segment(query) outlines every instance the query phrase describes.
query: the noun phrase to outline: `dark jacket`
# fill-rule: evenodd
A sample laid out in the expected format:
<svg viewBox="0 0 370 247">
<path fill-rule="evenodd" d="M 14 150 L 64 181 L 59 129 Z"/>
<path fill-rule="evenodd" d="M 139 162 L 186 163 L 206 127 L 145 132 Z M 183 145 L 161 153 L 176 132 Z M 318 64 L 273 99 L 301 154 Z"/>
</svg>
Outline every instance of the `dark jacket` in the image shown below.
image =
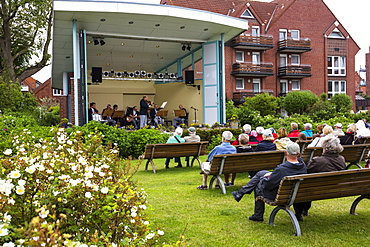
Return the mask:
<svg viewBox="0 0 370 247">
<path fill-rule="evenodd" d="M 355 133 L 351 132 L 347 132 L 343 135 L 345 136 L 340 137 L 340 144 L 343 145 L 347 145 L 360 144 L 359 139 L 355 137 Z"/>
<path fill-rule="evenodd" d="M 149 107 L 145 100 L 143 99 L 141 99 L 140 102 L 140 106 L 139 115 L 148 115 L 148 111 Z"/>
<path fill-rule="evenodd" d="M 240 153 L 253 152 L 253 148 L 250 146 L 240 146 L 236 147 L 237 154 L 238 153 Z"/>
<path fill-rule="evenodd" d="M 323 153 L 322 156 L 311 159 L 307 165 L 307 169 L 308 173 L 313 173 L 326 172 L 344 170 L 346 169 L 346 163 L 344 157 L 338 154 L 328 153 Z"/>
<path fill-rule="evenodd" d="M 276 150 L 276 146 L 272 141 L 266 140 L 262 140 L 256 147 L 255 151 L 274 151 Z"/>
<path fill-rule="evenodd" d="M 269 177 L 263 177 L 258 184 L 256 189 L 258 189 L 263 196 L 271 200 L 274 200 L 276 196 L 281 180 L 286 176 L 305 174 L 307 173 L 307 171 L 305 163 L 300 159 L 299 158 L 299 163 L 293 163 L 286 161 L 276 167 Z"/>
</svg>

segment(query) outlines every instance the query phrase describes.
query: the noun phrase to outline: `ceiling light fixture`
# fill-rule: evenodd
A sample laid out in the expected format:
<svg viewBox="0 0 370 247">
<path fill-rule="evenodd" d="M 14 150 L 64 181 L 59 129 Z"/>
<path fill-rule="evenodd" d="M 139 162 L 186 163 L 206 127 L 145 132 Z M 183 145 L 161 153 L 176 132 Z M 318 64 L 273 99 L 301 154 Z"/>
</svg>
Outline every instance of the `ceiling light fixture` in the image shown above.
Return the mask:
<svg viewBox="0 0 370 247">
<path fill-rule="evenodd" d="M 99 40 L 98 40 L 94 38 L 94 45 L 98 45 L 99 44 Z"/>
<path fill-rule="evenodd" d="M 100 40 L 100 44 L 101 46 L 105 45 L 106 42 L 102 39 Z"/>
<path fill-rule="evenodd" d="M 186 45 L 184 43 L 182 46 L 182 50 L 185 51 L 186 49 Z"/>
<path fill-rule="evenodd" d="M 187 49 L 189 51 L 191 51 L 191 46 L 192 45 L 188 44 Z"/>
</svg>

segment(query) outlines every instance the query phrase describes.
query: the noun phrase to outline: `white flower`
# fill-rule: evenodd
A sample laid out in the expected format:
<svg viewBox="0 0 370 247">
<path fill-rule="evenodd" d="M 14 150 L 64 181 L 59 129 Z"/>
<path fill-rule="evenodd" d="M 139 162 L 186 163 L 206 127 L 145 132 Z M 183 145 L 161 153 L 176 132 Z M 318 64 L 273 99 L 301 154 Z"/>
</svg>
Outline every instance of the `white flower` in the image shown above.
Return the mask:
<svg viewBox="0 0 370 247">
<path fill-rule="evenodd" d="M 89 198 L 93 197 L 92 196 L 91 192 L 86 192 L 85 195 L 85 197 Z"/>
<path fill-rule="evenodd" d="M 48 216 L 49 212 L 49 210 L 45 210 L 45 208 L 41 208 L 43 209 L 39 212 L 39 216 L 42 218 L 46 218 Z"/>
<path fill-rule="evenodd" d="M 137 215 L 137 213 L 135 212 L 131 212 L 131 217 L 136 217 Z"/>
<path fill-rule="evenodd" d="M 83 157 L 79 157 L 78 162 L 82 165 L 86 165 L 87 163 L 86 159 Z"/>
<path fill-rule="evenodd" d="M 5 243 L 1 246 L 4 247 L 15 247 L 15 244 L 12 242 L 7 242 L 9 243 Z"/>
<path fill-rule="evenodd" d="M 131 219 L 130 222 L 131 223 L 135 223 L 135 219 Z"/>
<path fill-rule="evenodd" d="M 104 177 L 105 175 L 105 173 L 103 172 L 99 172 L 99 176 Z"/>
<path fill-rule="evenodd" d="M 139 205 L 139 209 L 140 208 L 144 210 L 148 207 L 145 205 Z"/>
<path fill-rule="evenodd" d="M 6 229 L 4 228 L 4 224 L 0 224 L 0 237 L 3 236 L 9 235 L 8 234 L 8 229 Z"/>
<path fill-rule="evenodd" d="M 22 179 L 21 178 L 18 182 L 18 183 L 20 186 L 24 186 L 26 183 L 26 181 Z"/>
<path fill-rule="evenodd" d="M 68 145 L 72 145 L 74 143 L 70 140 L 68 140 L 67 143 Z"/>
<path fill-rule="evenodd" d="M 143 223 L 144 225 L 148 225 L 149 223 L 149 221 L 144 221 Z"/>
<path fill-rule="evenodd" d="M 164 231 L 159 230 L 156 232 L 160 235 L 164 235 Z"/>
<path fill-rule="evenodd" d="M 9 216 L 7 212 L 6 212 L 3 217 L 4 218 L 4 222 L 6 223 L 10 223 L 12 217 L 10 214 Z"/>
<path fill-rule="evenodd" d="M 36 166 L 32 165 L 31 166 L 26 168 L 25 170 L 26 172 L 31 174 L 35 172 L 36 168 Z"/>
<path fill-rule="evenodd" d="M 11 149 L 7 149 L 2 153 L 5 155 L 11 155 L 12 154 L 12 150 Z"/>
<path fill-rule="evenodd" d="M 20 185 L 18 186 L 16 186 L 16 194 L 21 195 L 23 195 L 25 191 L 25 187 Z"/>
<path fill-rule="evenodd" d="M 93 177 L 93 173 L 91 172 L 87 172 L 83 175 L 87 178 L 92 178 Z"/>
<path fill-rule="evenodd" d="M 101 193 L 106 194 L 107 194 L 109 190 L 108 187 L 102 187 L 101 189 Z"/>
<path fill-rule="evenodd" d="M 10 204 L 14 205 L 15 204 L 15 200 L 13 198 L 9 198 L 8 200 L 8 204 Z"/>
<path fill-rule="evenodd" d="M 9 175 L 8 173 L 8 177 L 13 178 L 11 179 L 18 178 L 21 176 L 21 175 L 19 171 L 20 170 L 13 170 L 15 171 L 11 171 Z"/>
<path fill-rule="evenodd" d="M 149 233 L 146 237 L 146 239 L 151 239 L 156 235 L 153 233 Z"/>
</svg>

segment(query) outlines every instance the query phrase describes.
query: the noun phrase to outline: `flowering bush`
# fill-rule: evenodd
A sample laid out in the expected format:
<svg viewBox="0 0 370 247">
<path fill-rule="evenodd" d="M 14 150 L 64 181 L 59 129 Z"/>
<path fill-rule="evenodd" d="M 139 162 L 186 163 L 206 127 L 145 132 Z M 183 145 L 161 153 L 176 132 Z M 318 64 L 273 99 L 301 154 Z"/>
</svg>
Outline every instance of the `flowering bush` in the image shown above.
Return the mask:
<svg viewBox="0 0 370 247">
<path fill-rule="evenodd" d="M 33 137 L 30 131 L 24 130 L 22 134 L 14 136 L 12 141 L 13 147 L 2 152 L 4 157 L 0 162 L 0 243 L 4 246 L 89 246 L 140 246 L 148 246 L 155 245 L 159 236 L 164 234 L 161 230 L 153 231 L 143 214 L 146 208 L 146 193 L 142 190 L 137 190 L 130 179 L 134 169 L 128 161 L 121 161 L 118 157 L 118 151 L 115 145 L 111 147 L 102 145 L 102 136 L 90 134 L 83 139 L 82 133 L 78 131 L 68 134 L 62 129 L 50 129 L 54 134 L 53 142 Z"/>
</svg>

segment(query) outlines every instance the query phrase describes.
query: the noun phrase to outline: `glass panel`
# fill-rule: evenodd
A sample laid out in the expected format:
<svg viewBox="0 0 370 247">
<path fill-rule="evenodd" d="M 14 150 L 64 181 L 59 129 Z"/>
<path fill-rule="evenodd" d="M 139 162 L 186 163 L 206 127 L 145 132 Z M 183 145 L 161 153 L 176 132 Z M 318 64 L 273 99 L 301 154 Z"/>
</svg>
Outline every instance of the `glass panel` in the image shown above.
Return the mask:
<svg viewBox="0 0 370 247">
<path fill-rule="evenodd" d="M 334 57 L 334 67 L 339 67 L 339 62 L 338 59 L 339 61 L 338 57 Z"/>
<path fill-rule="evenodd" d="M 280 31 L 279 36 L 279 40 L 286 40 L 287 39 L 287 35 L 286 31 Z"/>
<path fill-rule="evenodd" d="M 287 61 L 287 57 L 285 56 L 280 56 L 280 66 L 282 67 L 286 66 L 287 62 L 286 59 Z"/>
<path fill-rule="evenodd" d="M 281 82 L 281 93 L 287 93 L 287 82 Z"/>
<path fill-rule="evenodd" d="M 345 87 L 346 83 L 345 81 L 341 81 L 341 92 L 344 93 L 346 92 L 346 85 Z"/>
<path fill-rule="evenodd" d="M 292 90 L 299 90 L 300 88 L 300 81 L 292 81 Z"/>
<path fill-rule="evenodd" d="M 339 92 L 339 83 L 340 82 L 336 81 L 334 83 L 334 92 Z"/>
<path fill-rule="evenodd" d="M 252 27 L 252 36 L 259 37 L 260 36 L 260 32 L 259 29 L 260 31 L 259 27 Z"/>
<path fill-rule="evenodd" d="M 328 67 L 332 67 L 332 57 L 328 57 Z"/>
<path fill-rule="evenodd" d="M 258 93 L 260 92 L 260 80 L 258 79 L 253 79 L 253 92 Z"/>
<path fill-rule="evenodd" d="M 242 61 L 240 62 L 244 61 L 243 56 L 243 52 L 241 52 L 237 51 L 236 54 L 236 61 Z"/>
<path fill-rule="evenodd" d="M 332 69 L 328 69 L 328 74 L 332 74 Z"/>
<path fill-rule="evenodd" d="M 291 60 L 292 60 L 292 64 L 297 65 L 299 65 L 300 61 L 300 59 L 299 55 L 292 55 Z"/>
<path fill-rule="evenodd" d="M 332 92 L 332 81 L 329 81 L 328 86 L 328 91 L 331 92 Z"/>
<path fill-rule="evenodd" d="M 242 79 L 236 79 L 236 89 L 244 89 L 244 80 Z"/>
<path fill-rule="evenodd" d="M 255 64 L 260 64 L 260 54 L 258 53 L 253 53 L 252 56 L 252 63 Z"/>
<path fill-rule="evenodd" d="M 292 39 L 297 40 L 299 40 L 300 36 L 299 38 L 299 30 L 291 30 L 291 35 Z"/>
</svg>

